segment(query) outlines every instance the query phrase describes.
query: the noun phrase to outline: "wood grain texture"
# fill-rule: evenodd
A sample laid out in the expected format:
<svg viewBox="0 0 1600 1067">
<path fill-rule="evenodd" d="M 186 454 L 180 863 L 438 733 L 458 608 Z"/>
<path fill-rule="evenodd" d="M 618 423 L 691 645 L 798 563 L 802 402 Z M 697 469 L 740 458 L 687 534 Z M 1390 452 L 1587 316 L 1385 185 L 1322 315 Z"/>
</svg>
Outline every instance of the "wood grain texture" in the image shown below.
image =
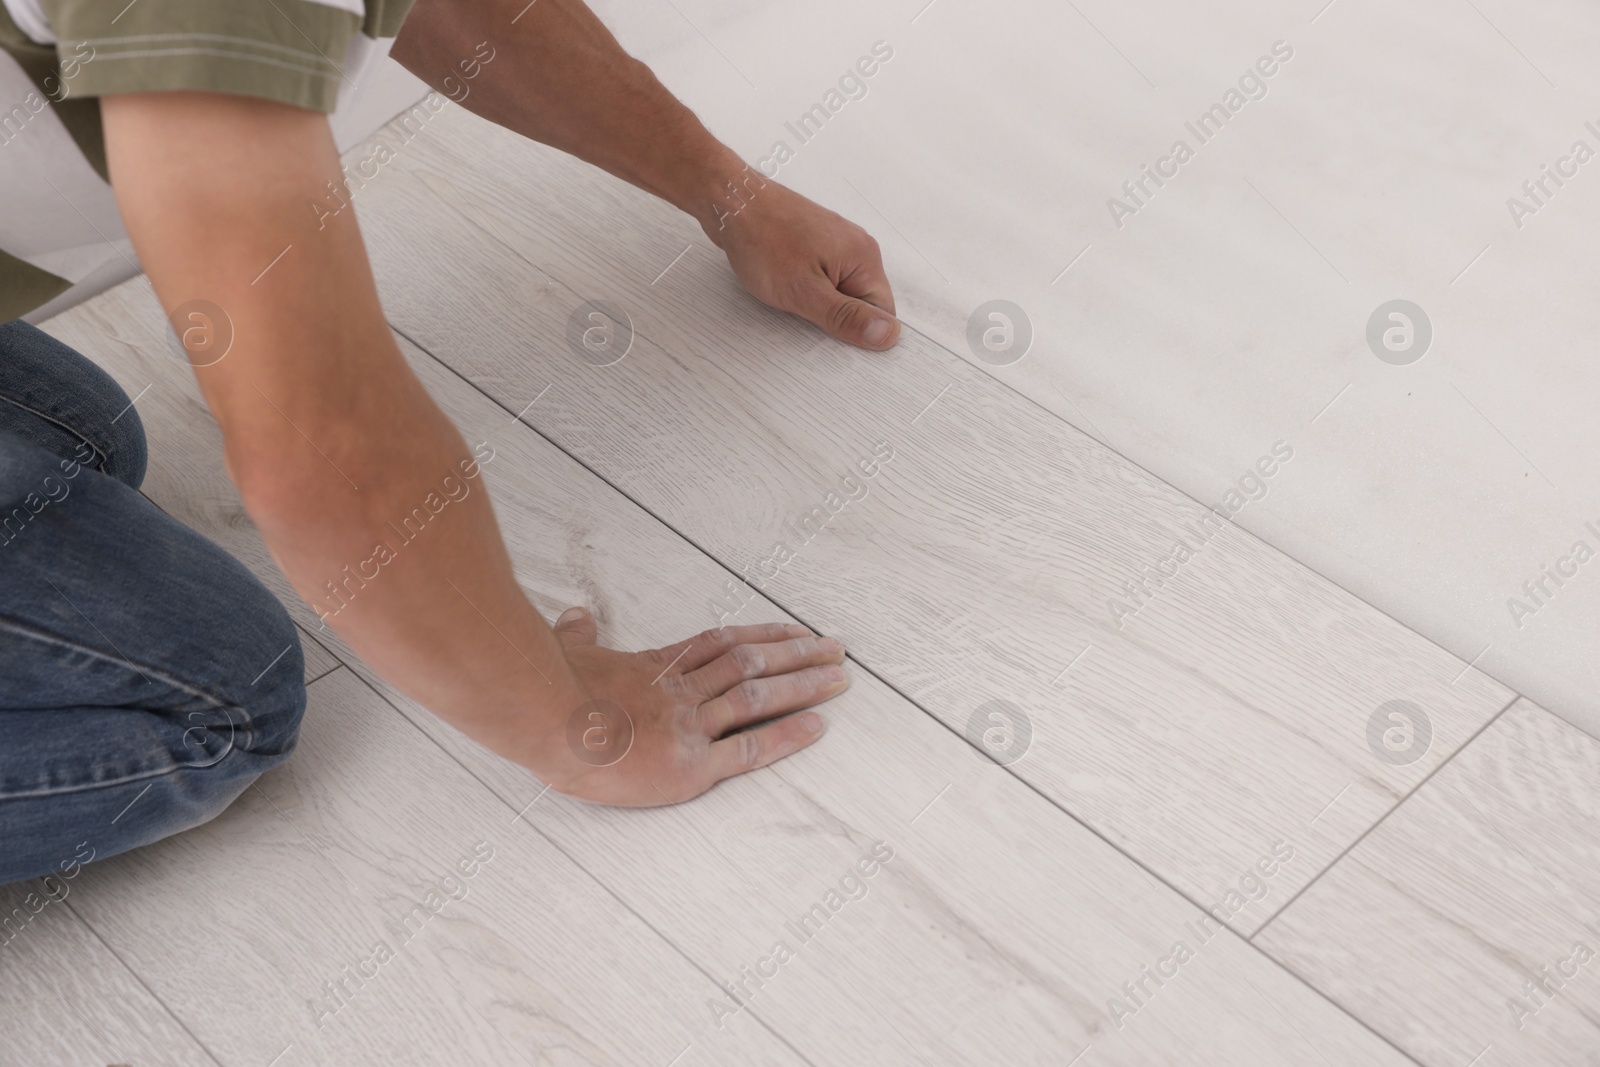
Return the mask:
<svg viewBox="0 0 1600 1067">
<path fill-rule="evenodd" d="M 1132 619 L 1115 617 L 1109 602 L 1166 556 L 1202 507 L 913 331 L 888 355 L 851 350 L 742 293 L 718 251 L 686 216 L 593 169 L 450 108 L 360 195 L 369 247 L 396 327 L 495 398 L 530 424 L 797 616 L 846 640 L 863 663 L 959 733 L 986 701 L 1011 700 L 1032 717 L 1033 747 L 1012 769 L 1201 904 L 1222 899 L 1269 841 L 1293 841 L 1302 858 L 1272 885 L 1272 899 L 1229 918 L 1247 934 L 1513 697 L 1506 689 L 1239 529 L 1228 525 L 1163 582 Z M 896 449 L 895 459 L 770 581 L 763 561 L 800 515 L 821 506 L 881 439 Z M 570 315 L 591 298 L 617 302 L 633 320 L 632 348 L 619 364 L 594 367 L 569 350 Z M 1432 719 L 1432 749 L 1405 767 L 1380 761 L 1367 746 L 1366 722 L 1381 704 L 1414 701 Z M 716 590 L 700 598 L 704 624 L 717 623 Z"/>
<path fill-rule="evenodd" d="M 0 1067 L 54 1067 L 71 1064 L 159 1064 L 175 1067 L 216 1067 L 216 1063 L 139 979 L 73 913 L 85 869 L 65 856 L 63 875 L 0 886 L 0 1017 Z"/>
<path fill-rule="evenodd" d="M 1197 938 L 1198 910 L 882 683 L 858 670 L 853 689 L 827 706 L 831 733 L 809 751 L 678 808 L 625 812 L 570 803 L 393 694 L 399 708 L 500 797 L 497 818 L 533 828 L 690 959 L 708 982 L 745 982 L 745 1008 L 688 983 L 682 1025 L 716 1033 L 759 1018 L 811 1063 L 1062 1063 L 1088 1049 L 1082 1063 L 1291 1064 L 1402 1064 L 1404 1058 L 1225 928 Z M 470 441 L 490 440 L 497 456 L 485 469 L 521 580 L 547 614 L 578 601 L 593 608 L 608 642 L 627 648 L 663 643 L 704 625 L 702 599 L 722 583 L 726 571 L 431 359 L 405 346 L 420 377 Z M 259 896 L 266 913 L 243 938 L 274 967 L 296 967 L 294 983 L 325 980 L 272 931 L 320 911 L 331 896 L 395 902 L 394 874 L 417 869 L 411 856 L 447 854 L 458 838 L 433 823 L 475 803 L 476 792 L 407 747 L 404 761 L 388 754 L 400 741 L 367 736 L 380 716 L 354 695 L 340 696 L 315 720 L 356 735 L 318 733 L 313 766 L 289 765 L 295 785 L 263 787 L 329 862 L 306 872 L 278 823 L 196 832 L 162 846 L 192 868 L 233 843 L 236 867 L 276 880 Z M 175 387 L 147 395 L 152 461 L 149 491 L 287 593 L 225 477 L 211 427 L 184 415 L 190 402 Z M 150 376 L 160 341 L 160 314 L 136 282 L 50 324 L 51 331 L 100 359 L 122 381 Z M 548 905 L 546 883 L 529 876 L 519 896 L 482 905 L 512 930 Z M 1186 940 L 1195 955 L 1159 988 L 1141 975 Z M 841 896 L 821 930 L 803 938 L 789 928 L 832 890 Z M 843 881 L 880 840 L 895 854 L 856 890 Z M 540 982 L 550 965 L 531 957 L 506 963 L 503 983 Z M 610 962 L 613 981 L 648 981 L 640 972 L 664 966 L 643 955 Z M 266 1009 L 238 1022 L 236 1041 L 261 1043 L 276 1014 Z M 544 953 L 557 962 L 575 950 L 570 930 L 543 924 Z M 361 948 L 360 921 L 330 911 L 346 954 Z M 137 938 L 145 909 L 119 903 L 119 937 Z M 1121 983 L 1144 980 L 1148 997 L 1117 1011 Z M 439 950 L 437 967 L 468 967 L 474 953 Z M 404 1006 L 417 1019 L 458 1008 L 424 1006 L 419 993 Z M 746 608 L 750 621 L 784 617 L 764 599 Z M 153 935 L 141 966 L 170 970 Z M 140 873 L 165 888 L 193 875 Z M 776 941 L 787 941 L 794 955 L 773 970 Z M 467 1033 L 465 1020 L 445 1018 L 439 1031 Z M 411 1036 L 411 1023 L 385 1015 L 383 1024 Z M 320 695 L 347 672 L 340 671 L 312 687 Z M 108 329 L 134 343 L 106 342 Z"/>
<path fill-rule="evenodd" d="M 1460 1067 L 1479 1055 L 1478 1067 L 1592 1067 L 1600 1063 L 1600 815 L 1600 743 L 1528 701 L 1519 700 L 1257 936 L 1255 942 L 1371 1024 L 1428 1067 Z"/>
<path fill-rule="evenodd" d="M 719 1032 L 703 1024 L 697 1008 L 717 987 L 597 883 L 552 847 L 347 670 L 337 670 L 314 684 L 298 752 L 211 823 L 86 868 L 72 903 L 87 922 L 225 1064 L 307 1064 L 664 1063 L 690 1045 L 680 1063 L 795 1065 L 799 1059 L 752 1019 L 736 1020 Z"/>
</svg>

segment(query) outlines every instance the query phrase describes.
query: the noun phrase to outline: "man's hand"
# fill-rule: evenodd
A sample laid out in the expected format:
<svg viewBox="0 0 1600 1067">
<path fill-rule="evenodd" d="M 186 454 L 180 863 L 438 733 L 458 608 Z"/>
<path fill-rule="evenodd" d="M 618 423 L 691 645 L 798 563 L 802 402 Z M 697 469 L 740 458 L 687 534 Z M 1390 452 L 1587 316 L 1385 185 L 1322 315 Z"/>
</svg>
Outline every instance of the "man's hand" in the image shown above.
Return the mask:
<svg viewBox="0 0 1600 1067">
<path fill-rule="evenodd" d="M 651 806 L 680 802 L 701 794 L 723 779 L 757 769 L 808 746 L 822 734 L 823 724 L 817 713 L 788 714 L 831 698 L 847 688 L 842 645 L 834 638 L 818 638 L 801 625 L 774 624 L 719 628 L 662 648 L 632 654 L 598 646 L 595 619 L 579 607 L 561 615 L 555 626 L 568 665 L 589 699 L 571 711 L 565 724 L 565 744 L 546 743 L 533 770 L 557 791 L 591 801 L 623 806 Z"/>
<path fill-rule="evenodd" d="M 876 243 L 863 229 L 749 168 L 658 81 L 648 67 L 628 55 L 582 0 L 543 0 L 529 7 L 524 0 L 416 0 L 390 55 L 469 110 L 504 127 L 585 160 L 665 200 L 694 217 L 727 255 L 736 275 L 751 293 L 770 305 L 806 318 L 842 341 L 874 349 L 892 347 L 900 330 Z M 479 48 L 493 48 L 493 65 L 471 60 Z"/>
<path fill-rule="evenodd" d="M 751 293 L 769 305 L 807 319 L 841 341 L 878 351 L 894 346 L 900 333 L 894 302 L 876 241 L 862 228 L 775 181 L 747 174 L 725 202 L 733 205 L 715 213 L 715 223 L 701 221 L 706 234 L 724 250 L 737 277 Z"/>
</svg>

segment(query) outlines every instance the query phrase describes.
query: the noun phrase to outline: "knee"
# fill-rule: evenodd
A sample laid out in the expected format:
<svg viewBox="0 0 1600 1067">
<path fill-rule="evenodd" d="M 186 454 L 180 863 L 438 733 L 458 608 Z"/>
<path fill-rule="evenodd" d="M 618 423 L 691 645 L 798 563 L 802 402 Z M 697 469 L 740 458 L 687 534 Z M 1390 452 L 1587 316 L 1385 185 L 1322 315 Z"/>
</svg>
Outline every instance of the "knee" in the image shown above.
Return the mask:
<svg viewBox="0 0 1600 1067">
<path fill-rule="evenodd" d="M 102 473 L 114 478 L 135 489 L 141 487 L 147 468 L 148 456 L 145 431 L 130 398 L 123 413 L 112 423 L 107 425 L 91 446 L 100 454 L 96 468 Z M 116 388 L 114 381 L 110 387 Z"/>
<path fill-rule="evenodd" d="M 232 681 L 218 696 L 225 703 L 184 717 L 180 760 L 184 772 L 172 786 L 173 820 L 169 832 L 206 822 L 223 811 L 264 773 L 287 761 L 296 749 L 307 702 L 303 659 L 298 631 L 281 605 L 268 590 L 257 584 L 258 595 L 241 612 L 249 618 L 242 632 L 227 638 L 235 666 L 228 673 Z"/>
<path fill-rule="evenodd" d="M 194 647 L 189 654 L 202 666 L 189 674 L 195 679 L 192 699 L 181 709 L 183 763 L 192 768 L 213 769 L 213 777 L 249 779 L 287 759 L 296 746 L 307 702 L 300 633 L 277 598 L 238 562 L 224 557 L 213 575 L 215 603 L 203 646 Z"/>
<path fill-rule="evenodd" d="M 63 456 L 138 489 L 146 472 L 148 454 L 144 428 L 133 401 L 106 371 L 78 352 L 30 324 L 19 320 L 0 324 L 0 352 L 5 353 L 8 391 L 17 391 L 25 405 L 50 415 L 49 421 L 34 419 L 36 442 Z"/>
<path fill-rule="evenodd" d="M 248 714 L 249 724 L 248 750 L 254 755 L 275 763 L 287 758 L 296 745 L 307 702 L 304 678 L 304 660 L 299 631 L 280 602 L 260 582 L 253 582 L 253 604 L 246 610 L 251 622 L 250 632 L 238 642 L 239 668 L 235 673 L 236 683 L 242 683 L 236 702 Z"/>
<path fill-rule="evenodd" d="M 296 748 L 307 702 L 300 634 L 283 607 L 268 589 L 252 577 L 226 597 L 235 624 L 225 629 L 219 626 L 212 636 L 226 680 L 212 688 L 202 683 L 180 712 L 167 715 L 179 728 L 169 735 L 177 765 L 149 813 L 154 820 L 153 836 L 163 836 L 204 823 L 220 814 L 265 773 L 288 760 Z"/>
</svg>

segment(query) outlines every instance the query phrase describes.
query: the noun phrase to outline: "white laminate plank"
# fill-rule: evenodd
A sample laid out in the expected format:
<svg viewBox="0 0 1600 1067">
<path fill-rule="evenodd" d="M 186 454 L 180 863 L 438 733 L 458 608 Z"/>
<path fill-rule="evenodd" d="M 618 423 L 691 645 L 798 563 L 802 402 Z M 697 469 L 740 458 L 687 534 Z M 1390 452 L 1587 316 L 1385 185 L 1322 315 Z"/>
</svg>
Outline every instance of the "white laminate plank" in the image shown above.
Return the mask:
<svg viewBox="0 0 1600 1067">
<path fill-rule="evenodd" d="M 697 985 L 683 1008 L 686 1029 L 761 1020 L 812 1063 L 1060 1063 L 1083 1051 L 1101 1064 L 1239 1064 L 1404 1063 L 1393 1050 L 1227 930 L 1212 925 L 1201 943 L 1198 910 L 870 675 L 857 671 L 855 688 L 825 708 L 832 728 L 818 745 L 774 768 L 724 784 L 695 803 L 668 809 L 623 812 L 569 802 L 397 696 L 400 708 L 500 797 L 500 818 L 536 828 L 716 982 L 744 982 L 748 1005 L 733 1018 Z M 701 599 L 722 582 L 724 570 L 432 360 L 406 345 L 413 367 L 469 441 L 492 441 L 496 457 L 485 469 L 521 580 L 547 614 L 576 601 L 594 609 L 606 640 L 623 648 L 663 643 L 700 625 Z M 374 879 L 372 849 L 350 838 L 374 832 L 368 791 L 403 806 L 382 823 L 405 823 L 410 843 L 414 807 L 452 787 L 455 776 L 375 780 L 364 734 L 313 749 L 313 767 L 290 763 L 295 789 L 267 789 L 339 865 L 298 898 L 320 900 L 346 879 L 361 887 Z M 287 596 L 252 526 L 241 520 L 212 438 L 176 391 L 151 392 L 152 495 L 217 539 Z M 159 314 L 135 284 L 50 324 L 61 336 L 105 359 L 119 379 L 148 372 L 159 335 Z M 288 849 L 255 823 L 226 836 L 265 856 L 249 867 L 269 869 Z M 833 888 L 841 895 L 819 932 L 803 938 L 789 929 Z M 1159 988 L 1141 972 L 1169 955 L 1182 939 L 1195 955 Z M 857 884 L 842 881 L 879 840 L 894 856 Z M 163 849 L 193 851 L 198 864 L 214 846 L 187 834 Z M 273 915 L 296 890 L 277 884 L 260 902 Z M 1119 1009 L 1122 983 L 1141 982 L 1149 998 Z M 612 961 L 619 982 L 654 964 L 642 959 Z M 373 714 L 333 716 L 341 730 L 361 730 Z M 746 609 L 752 621 L 783 616 L 763 600 Z M 794 956 L 775 967 L 771 952 L 782 939 Z M 531 890 L 513 909 L 547 905 Z M 112 329 L 132 343 L 106 343 Z"/>
<path fill-rule="evenodd" d="M 713 1031 L 694 1009 L 718 988 L 578 867 L 553 848 L 349 671 L 337 670 L 314 684 L 295 758 L 252 785 L 234 805 L 208 824 L 85 868 L 72 903 L 84 920 L 224 1063 L 295 1064 L 665 1063 L 688 1044 L 696 1048 L 682 1063 L 799 1063 L 783 1044 L 748 1018 Z"/>
<path fill-rule="evenodd" d="M 1200 903 L 1223 898 L 1268 840 L 1296 840 L 1304 860 L 1273 892 L 1298 890 L 1512 697 L 1507 690 L 1250 535 L 1227 526 L 1166 579 L 1147 579 L 1150 599 L 1129 619 L 1110 604 L 1139 605 L 1122 587 L 1158 566 L 1204 509 L 1172 488 L 912 331 L 887 355 L 848 349 L 741 293 L 720 254 L 685 216 L 586 165 L 449 109 L 363 195 L 364 227 L 394 324 L 498 400 L 532 425 L 796 615 L 845 639 L 864 663 L 959 733 L 990 700 L 1013 701 L 1032 719 L 1033 747 L 1011 768 Z M 632 317 L 632 348 L 618 364 L 594 367 L 568 349 L 570 317 L 585 299 L 614 300 Z M 773 542 L 801 545 L 792 532 L 798 517 L 823 505 L 881 440 L 896 457 L 771 579 Z M 1431 722 L 1431 744 L 1403 766 L 1385 761 L 1368 745 L 1368 720 L 1394 700 L 1414 703 Z M 1272 911 L 1268 905 L 1230 917 L 1246 934 Z M 716 602 L 750 594 L 700 596 L 704 625 L 718 623 Z M 1293 477 L 1293 459 L 1273 466 L 1279 481 Z"/>
<path fill-rule="evenodd" d="M 1519 700 L 1257 936 L 1254 942 L 1372 1025 L 1427 1067 L 1460 1067 L 1478 1056 L 1477 1067 L 1575 1067 L 1600 1063 L 1600 815 L 1600 743 L 1529 701 Z"/>
<path fill-rule="evenodd" d="M 0 1028 L 0 1067 L 41 1067 L 85 1063 L 139 1064 L 159 1063 L 173 1067 L 215 1067 L 216 1062 L 122 962 L 74 915 L 75 893 L 84 869 L 79 861 L 93 856 L 88 848 L 63 857 L 56 876 L 0 886 L 0 994 L 4 1023 Z"/>
</svg>

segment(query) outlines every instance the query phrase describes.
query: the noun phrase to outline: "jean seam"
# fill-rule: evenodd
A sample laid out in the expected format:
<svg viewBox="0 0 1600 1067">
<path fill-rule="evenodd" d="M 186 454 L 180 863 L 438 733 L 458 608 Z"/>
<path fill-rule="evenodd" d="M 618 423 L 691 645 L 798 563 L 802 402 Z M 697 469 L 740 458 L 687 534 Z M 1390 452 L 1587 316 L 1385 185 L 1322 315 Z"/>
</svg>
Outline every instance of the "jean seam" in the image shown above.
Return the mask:
<svg viewBox="0 0 1600 1067">
<path fill-rule="evenodd" d="M 236 711 L 244 721 L 245 743 L 247 748 L 255 742 L 253 720 L 248 711 L 240 705 L 222 700 L 156 667 L 140 664 L 121 656 L 112 656 L 73 640 L 5 615 L 0 615 L 0 630 L 9 630 L 23 637 L 75 651 L 105 662 L 131 668 L 139 673 L 156 676 L 171 686 L 209 703 L 213 709 L 220 709 L 230 712 Z M 213 766 L 240 747 L 231 737 L 229 751 L 210 764 L 196 765 L 197 769 Z"/>
<path fill-rule="evenodd" d="M 187 765 L 181 764 L 162 770 L 127 776 L 115 780 L 86 782 L 77 785 L 29 791 L 0 794 L 0 805 L 13 801 L 69 794 L 86 793 L 96 789 L 115 787 L 152 778 L 162 777 L 186 770 L 204 770 L 220 764 L 220 759 L 215 763 L 203 765 Z M 231 755 L 237 748 L 231 747 L 227 755 Z"/>
<path fill-rule="evenodd" d="M 0 399 L 7 403 L 57 427 L 90 447 L 99 459 L 98 464 L 90 468 L 102 472 L 109 455 L 79 430 L 71 426 L 8 395 L 0 394 Z"/>
</svg>

